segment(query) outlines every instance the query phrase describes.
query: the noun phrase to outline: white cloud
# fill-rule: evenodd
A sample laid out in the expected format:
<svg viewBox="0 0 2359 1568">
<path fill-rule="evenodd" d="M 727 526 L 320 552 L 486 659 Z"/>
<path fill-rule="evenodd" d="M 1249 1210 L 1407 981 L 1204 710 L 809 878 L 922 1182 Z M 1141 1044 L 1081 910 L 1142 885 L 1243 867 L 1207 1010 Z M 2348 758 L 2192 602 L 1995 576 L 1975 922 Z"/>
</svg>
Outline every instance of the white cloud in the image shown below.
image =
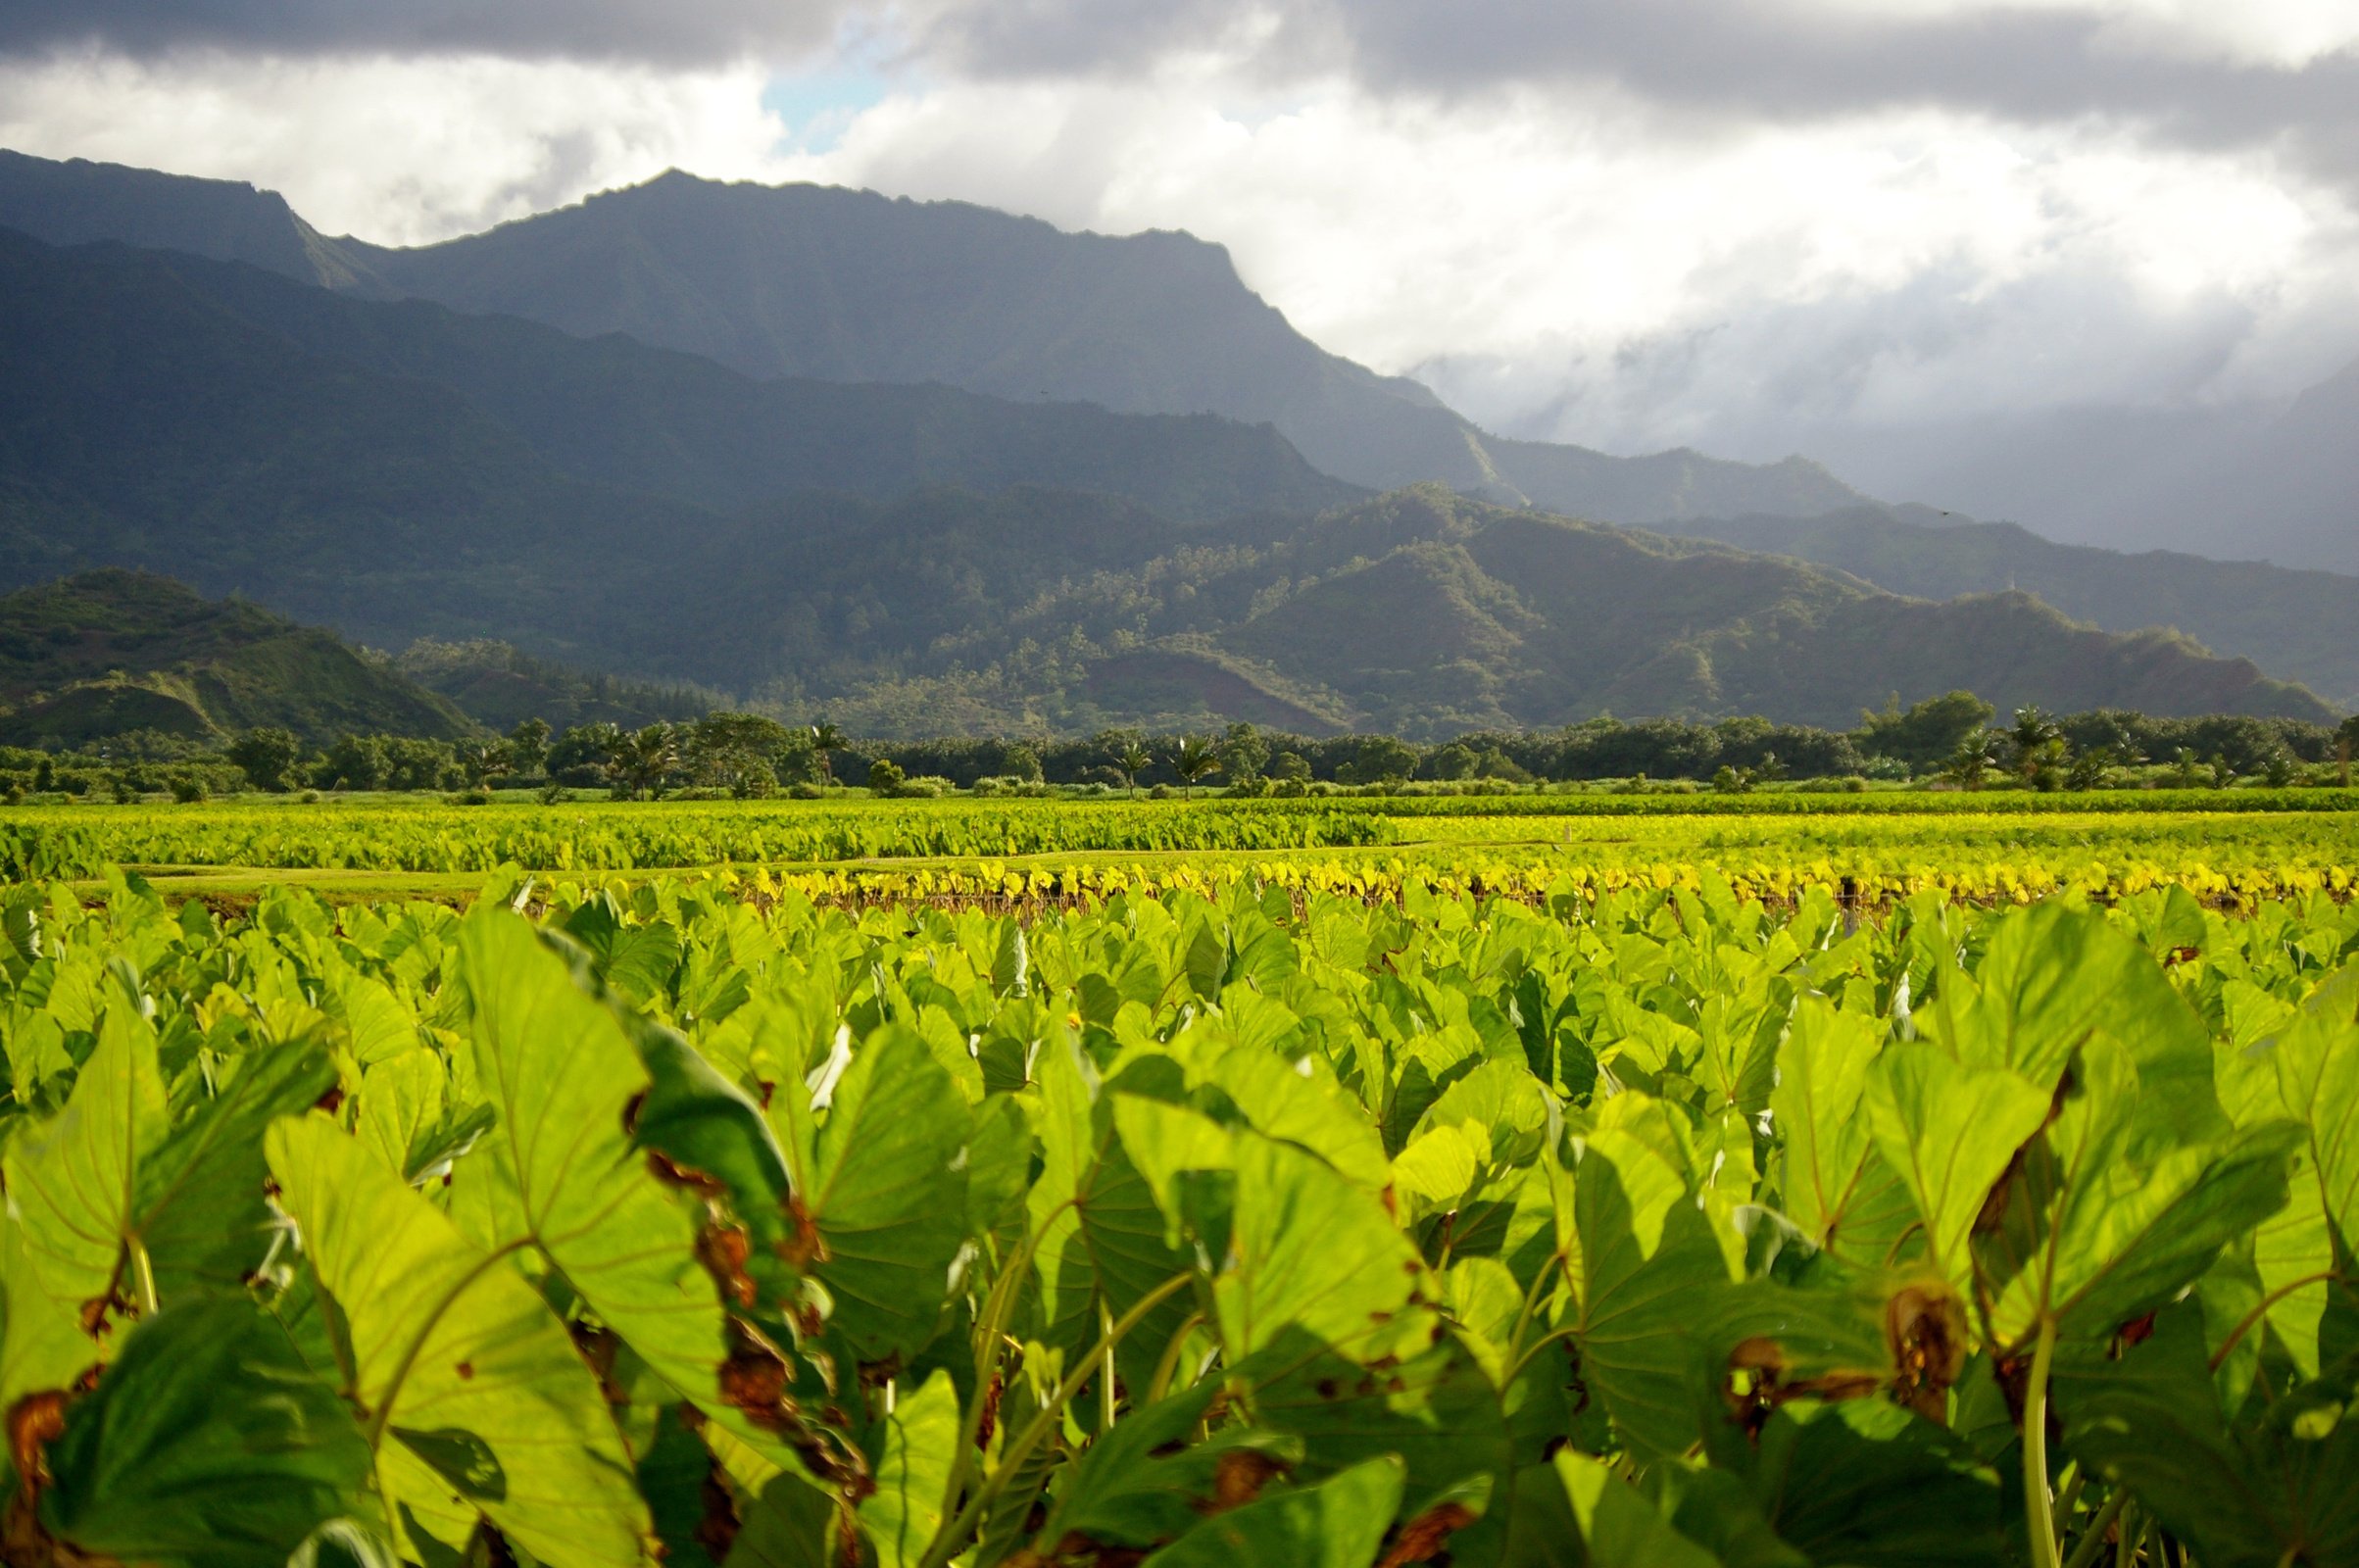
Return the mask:
<svg viewBox="0 0 2359 1568">
<path fill-rule="evenodd" d="M 385 243 L 418 243 L 472 230 L 678 167 L 718 177 L 769 177 L 786 125 L 762 103 L 767 74 L 751 64 L 699 72 L 660 73 L 561 61 L 525 62 L 491 57 L 252 58 L 208 52 L 146 62 L 84 52 L 31 61 L 0 60 L 0 144 L 39 156 L 75 157 L 245 181 L 279 190 L 315 226 Z"/>
<path fill-rule="evenodd" d="M 1447 106 L 1385 103 L 1337 80 L 1298 87 L 1291 101 L 1268 105 L 1200 68 L 1168 71 L 1152 83 L 958 83 L 888 99 L 860 116 L 827 155 L 796 164 L 805 174 L 913 194 L 980 200 L 1108 232 L 1176 225 L 1228 243 L 1247 278 L 1318 342 L 1384 369 L 1421 372 L 1474 416 L 1502 428 L 1631 449 L 1685 440 L 1755 448 L 1809 416 L 1895 422 L 2086 401 L 2147 403 L 2291 390 L 2352 353 L 2351 218 L 2337 199 L 2261 155 L 2154 149 L 2104 123 L 2031 128 L 1940 109 L 1780 124 L 1680 122 L 1619 94 L 1515 91 Z"/>
</svg>

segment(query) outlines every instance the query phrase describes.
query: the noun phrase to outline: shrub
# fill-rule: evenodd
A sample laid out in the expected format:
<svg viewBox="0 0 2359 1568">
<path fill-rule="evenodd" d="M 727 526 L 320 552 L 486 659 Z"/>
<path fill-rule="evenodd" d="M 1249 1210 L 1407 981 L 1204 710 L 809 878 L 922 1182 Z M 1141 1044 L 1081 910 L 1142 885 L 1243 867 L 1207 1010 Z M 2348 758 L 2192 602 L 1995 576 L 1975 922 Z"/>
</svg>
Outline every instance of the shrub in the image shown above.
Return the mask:
<svg viewBox="0 0 2359 1568">
<path fill-rule="evenodd" d="M 824 798 L 826 792 L 822 785 L 814 781 L 801 780 L 788 787 L 787 794 L 792 798 L 798 800 L 819 800 Z"/>
<path fill-rule="evenodd" d="M 180 775 L 172 780 L 171 791 L 175 802 L 179 804 L 200 804 L 210 799 L 210 792 L 202 779 L 191 775 Z"/>
<path fill-rule="evenodd" d="M 879 758 L 870 764 L 867 770 L 866 779 L 868 788 L 880 795 L 889 795 L 904 782 L 906 775 L 904 769 L 890 759 Z"/>
<path fill-rule="evenodd" d="M 447 804 L 463 806 L 479 806 L 491 804 L 493 796 L 488 789 L 479 786 L 447 793 L 444 798 Z"/>
</svg>

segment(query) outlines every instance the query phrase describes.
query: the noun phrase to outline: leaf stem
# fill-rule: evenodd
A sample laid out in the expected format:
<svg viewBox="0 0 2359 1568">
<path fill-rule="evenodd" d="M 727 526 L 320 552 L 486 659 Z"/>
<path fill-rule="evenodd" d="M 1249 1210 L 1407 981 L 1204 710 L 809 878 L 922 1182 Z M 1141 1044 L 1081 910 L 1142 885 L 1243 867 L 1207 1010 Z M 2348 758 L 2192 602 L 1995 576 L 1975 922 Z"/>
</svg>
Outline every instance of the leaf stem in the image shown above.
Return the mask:
<svg viewBox="0 0 2359 1568">
<path fill-rule="evenodd" d="M 1028 1229 L 1018 1247 L 993 1282 L 975 1330 L 975 1383 L 971 1402 L 962 1419 L 960 1439 L 953 1454 L 942 1504 L 944 1515 L 953 1509 L 974 1464 L 980 1431 L 991 1379 L 998 1366 L 1006 1318 L 1020 1293 L 1040 1242 L 1056 1218 L 1073 1201 L 1069 1199 L 1053 1207 L 1036 1228 Z"/>
<path fill-rule="evenodd" d="M 1144 1403 L 1153 1404 L 1166 1396 L 1188 1340 L 1205 1321 L 1204 1315 L 1200 1311 L 1189 1315 L 1171 1337 L 1159 1358 L 1146 1394 Z"/>
<path fill-rule="evenodd" d="M 2064 1564 L 2062 1568 L 2090 1568 L 2103 1548 L 2107 1532 L 2120 1516 L 2130 1500 L 2128 1489 L 2117 1486 L 2112 1494 L 2092 1517 L 2080 1544 Z"/>
<path fill-rule="evenodd" d="M 142 1318 L 153 1317 L 159 1311 L 160 1306 L 151 1258 L 143 1243 L 135 1235 L 126 1241 L 133 1266 L 134 1282 Z"/>
<path fill-rule="evenodd" d="M 1104 1341 L 1084 1356 L 1026 1427 L 1003 1450 L 1000 1463 L 955 1515 L 940 1528 L 916 1568 L 943 1568 L 975 1528 L 992 1501 L 1004 1490 L 1033 1450 L 1054 1429 L 1064 1408 L 1093 1376 L 1100 1375 L 1102 1359 L 1109 1356 L 1122 1338 L 1157 1306 L 1194 1281 L 1193 1271 L 1172 1276 L 1142 1298 L 1112 1324 Z"/>
<path fill-rule="evenodd" d="M 2046 1434 L 2048 1386 L 2056 1338 L 2056 1325 L 2052 1316 L 2042 1316 L 2024 1406 L 2023 1443 L 2023 1481 L 2033 1568 L 2060 1568 L 2049 1499 Z"/>
</svg>

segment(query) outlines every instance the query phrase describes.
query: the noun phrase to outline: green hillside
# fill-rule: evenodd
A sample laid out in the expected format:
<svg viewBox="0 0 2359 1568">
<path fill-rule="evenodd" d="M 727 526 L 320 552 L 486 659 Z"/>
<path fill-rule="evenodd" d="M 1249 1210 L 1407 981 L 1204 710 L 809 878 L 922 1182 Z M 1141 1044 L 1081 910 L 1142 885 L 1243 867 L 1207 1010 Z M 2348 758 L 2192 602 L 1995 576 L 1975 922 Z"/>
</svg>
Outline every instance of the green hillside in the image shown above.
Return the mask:
<svg viewBox="0 0 2359 1568">
<path fill-rule="evenodd" d="M 1243 523 L 1176 538 L 1177 548 L 1126 567 L 1076 557 L 1060 579 L 975 506 L 947 495 L 869 513 L 839 527 L 896 541 L 895 561 L 852 575 L 822 533 L 694 593 L 715 608 L 714 624 L 740 628 L 762 615 L 781 629 L 730 656 L 771 667 L 794 702 L 833 704 L 872 732 L 909 734 L 1040 723 L 1072 730 L 1126 719 L 1178 723 L 1244 717 L 1315 733 L 1356 727 L 1425 737 L 1470 728 L 1560 725 L 1605 712 L 1698 717 L 1757 712 L 1785 721 L 1846 727 L 1896 691 L 1904 703 L 1966 686 L 2005 708 L 2028 704 L 2066 710 L 2122 705 L 2160 714 L 2230 712 L 2327 719 L 2333 711 L 2310 693 L 2167 633 L 2116 636 L 2070 620 L 2029 594 L 2001 594 L 1936 603 L 1882 593 L 1857 579 L 1794 562 L 1470 501 L 1431 486 L 1386 496 L 1277 531 Z M 1059 527 L 1048 498 L 1007 497 L 1001 508 L 1041 507 L 1048 538 L 1147 539 L 1150 529 Z"/>
<path fill-rule="evenodd" d="M 209 742 L 257 725 L 291 729 L 311 745 L 324 745 L 346 731 L 456 739 L 474 727 L 454 706 L 321 630 L 304 627 L 244 602 L 209 601 L 171 579 L 121 569 L 101 569 L 0 598 L 0 745 L 75 747 L 139 729 Z"/>
<path fill-rule="evenodd" d="M 1748 550 L 1794 557 L 1843 569 L 1895 593 L 1937 599 L 2019 589 L 2111 631 L 2174 626 L 2219 654 L 2248 658 L 2270 671 L 2301 681 L 2340 707 L 2359 710 L 2359 640 L 2350 626 L 2359 598 L 2359 578 L 2329 571 L 2291 569 L 2257 562 L 2225 562 L 2169 551 L 2131 553 L 2054 543 L 2014 524 L 1943 520 L 1922 508 L 1857 508 L 1814 518 L 1754 515 L 1665 524 L 1660 531 L 1722 541 Z"/>
</svg>

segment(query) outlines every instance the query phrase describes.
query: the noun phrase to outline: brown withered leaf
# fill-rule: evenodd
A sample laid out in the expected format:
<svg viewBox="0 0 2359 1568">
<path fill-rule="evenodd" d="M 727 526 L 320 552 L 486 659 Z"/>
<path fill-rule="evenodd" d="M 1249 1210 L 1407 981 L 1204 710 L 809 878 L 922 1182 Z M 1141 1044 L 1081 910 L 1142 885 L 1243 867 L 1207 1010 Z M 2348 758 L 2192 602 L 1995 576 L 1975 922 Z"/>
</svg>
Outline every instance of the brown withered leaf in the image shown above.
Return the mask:
<svg viewBox="0 0 2359 1568">
<path fill-rule="evenodd" d="M 20 1398 L 8 1411 L 9 1453 L 19 1476 L 29 1479 L 35 1487 L 45 1485 L 49 1478 L 45 1460 L 45 1446 L 62 1434 L 70 1396 L 65 1391 L 34 1392 Z"/>
<path fill-rule="evenodd" d="M 1477 1515 L 1456 1501 L 1446 1501 L 1423 1511 L 1402 1525 L 1393 1547 L 1380 1560 L 1376 1568 L 1404 1568 L 1408 1565 L 1428 1562 L 1444 1551 L 1449 1536 L 1476 1522 Z"/>
<path fill-rule="evenodd" d="M 721 1292 L 724 1298 L 742 1307 L 752 1308 L 758 1299 L 758 1287 L 743 1270 L 752 1250 L 749 1236 L 744 1227 L 725 1223 L 711 1217 L 700 1227 L 695 1244 L 695 1256 Z"/>
<path fill-rule="evenodd" d="M 828 1256 L 825 1246 L 814 1219 L 804 1204 L 799 1194 L 790 1192 L 783 1200 L 784 1209 L 791 1222 L 791 1234 L 776 1246 L 780 1256 L 799 1271 L 815 1262 L 825 1262 Z"/>
<path fill-rule="evenodd" d="M 1202 1510 L 1208 1514 L 1217 1514 L 1254 1500 L 1268 1481 L 1284 1474 L 1284 1466 L 1270 1456 L 1255 1449 L 1240 1447 L 1224 1451 L 1216 1462 L 1214 1474 L 1214 1494 Z"/>
<path fill-rule="evenodd" d="M 1969 1330 L 1963 1303 L 1945 1284 L 1925 1283 L 1904 1288 L 1889 1298 L 1885 1318 L 1887 1345 L 1897 1370 L 1894 1393 L 1900 1401 L 1932 1421 L 1945 1420 L 1947 1392 L 1963 1372 Z"/>
</svg>

